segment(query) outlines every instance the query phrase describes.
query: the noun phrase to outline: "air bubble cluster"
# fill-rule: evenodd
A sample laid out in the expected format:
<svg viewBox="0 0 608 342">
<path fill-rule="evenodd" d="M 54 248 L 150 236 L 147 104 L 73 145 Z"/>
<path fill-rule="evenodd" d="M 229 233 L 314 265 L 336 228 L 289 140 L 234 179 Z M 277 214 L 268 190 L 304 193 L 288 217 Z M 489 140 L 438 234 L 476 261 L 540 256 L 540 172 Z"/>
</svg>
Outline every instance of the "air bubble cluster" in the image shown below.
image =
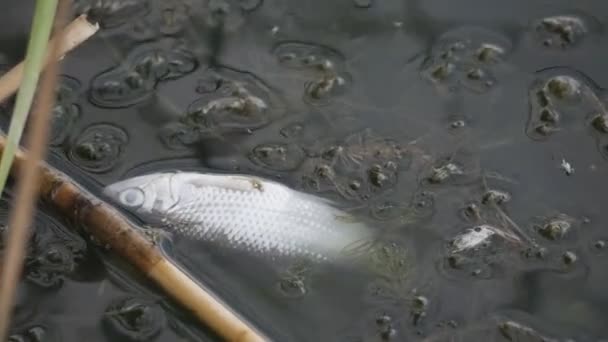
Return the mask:
<svg viewBox="0 0 608 342">
<path fill-rule="evenodd" d="M 589 77 L 578 71 L 568 68 L 560 67 L 547 69 L 537 73 L 537 79 L 532 85 L 529 91 L 530 112 L 526 128 L 527 135 L 534 140 L 545 140 L 566 129 L 575 129 L 581 126 L 586 126 L 591 136 L 595 137 L 597 150 L 604 158 L 608 158 L 608 112 L 605 101 L 599 89 Z"/>
<path fill-rule="evenodd" d="M 332 99 L 345 93 L 347 90 L 351 81 L 350 74 L 346 71 L 345 58 L 340 53 L 330 48 L 318 45 L 300 42 L 287 41 L 279 44 L 273 51 L 280 65 L 286 68 L 305 73 L 309 79 L 304 86 L 304 99 L 311 104 L 320 105 L 328 104 Z"/>
<path fill-rule="evenodd" d="M 179 78 L 194 71 L 199 64 L 193 54 L 182 46 L 173 46 L 169 48 L 162 48 L 143 44 L 128 55 L 121 64 L 96 76 L 91 82 L 90 91 L 90 99 L 93 104 L 106 108 L 117 108 L 126 107 L 140 103 L 145 100 L 152 94 L 159 83 L 165 81 Z"/>
<path fill-rule="evenodd" d="M 580 43 L 585 37 L 589 30 L 586 22 L 583 17 L 576 15 L 557 15 L 539 19 L 533 22 L 533 30 L 537 40 L 545 47 L 555 49 L 568 49 L 573 47 Z"/>
<path fill-rule="evenodd" d="M 127 133 L 121 128 L 110 124 L 103 123 L 92 125 L 86 128 L 72 143 L 68 152 L 68 157 L 71 162 L 86 171 L 97 173 L 102 173 L 111 170 L 121 159 L 125 147 L 129 139 Z"/>
<path fill-rule="evenodd" d="M 423 76 L 438 86 L 454 90 L 462 87 L 475 93 L 484 93 L 491 89 L 496 83 L 494 72 L 503 63 L 509 49 L 509 45 L 504 38 L 496 34 L 478 29 L 465 29 L 461 28 L 446 33 L 435 43 L 429 54 L 422 63 L 421 70 Z"/>
<path fill-rule="evenodd" d="M 408 167 L 408 153 L 399 146 L 395 141 L 378 137 L 373 134 L 368 130 L 348 135 L 343 141 L 323 146 L 318 152 L 315 157 L 308 160 L 303 177 L 305 187 L 316 192 L 336 191 L 345 198 L 351 200 L 368 200 L 391 189 L 398 181 L 398 173 Z"/>
<path fill-rule="evenodd" d="M 228 68 L 207 69 L 203 78 L 205 85 L 200 89 L 200 81 L 197 87 L 201 96 L 189 105 L 185 114 L 178 121 L 167 124 L 160 133 L 161 138 L 169 148 L 181 148 L 192 144 L 207 136 L 216 136 L 228 133 L 245 133 L 249 134 L 268 125 L 284 115 L 284 106 L 280 100 L 266 84 L 251 74 Z"/>
</svg>

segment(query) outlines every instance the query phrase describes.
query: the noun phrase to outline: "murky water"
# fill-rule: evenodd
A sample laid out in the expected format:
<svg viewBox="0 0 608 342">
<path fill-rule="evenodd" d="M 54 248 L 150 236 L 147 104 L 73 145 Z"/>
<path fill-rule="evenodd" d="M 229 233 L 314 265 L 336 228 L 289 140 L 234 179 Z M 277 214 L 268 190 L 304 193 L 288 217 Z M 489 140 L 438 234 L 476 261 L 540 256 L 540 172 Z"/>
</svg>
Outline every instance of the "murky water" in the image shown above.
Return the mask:
<svg viewBox="0 0 608 342">
<path fill-rule="evenodd" d="M 608 40 L 605 15 L 608 5 L 601 1 L 459 1 L 314 1 L 250 0 L 75 1 L 79 10 L 91 10 L 104 27 L 97 36 L 66 57 L 53 116 L 50 162 L 94 191 L 117 180 L 147 172 L 171 169 L 245 173 L 271 178 L 307 192 L 334 199 L 370 222 L 386 244 L 370 252 L 363 267 L 264 259 L 175 236 L 166 243 L 166 252 L 267 334 L 279 341 L 599 341 L 608 338 L 607 234 L 603 203 L 608 202 L 608 114 L 606 107 Z M 84 336 L 91 340 L 216 340 L 132 270 L 95 245 L 69 233 L 62 221 L 43 208 L 39 215 L 20 290 L 12 337 L 14 341 L 79 341 Z M 16 63 L 24 52 L 33 1 L 11 1 L 11 10 L 0 13 L 0 50 L 4 64 Z M 0 212 L 6 223 L 6 202 Z"/>
</svg>

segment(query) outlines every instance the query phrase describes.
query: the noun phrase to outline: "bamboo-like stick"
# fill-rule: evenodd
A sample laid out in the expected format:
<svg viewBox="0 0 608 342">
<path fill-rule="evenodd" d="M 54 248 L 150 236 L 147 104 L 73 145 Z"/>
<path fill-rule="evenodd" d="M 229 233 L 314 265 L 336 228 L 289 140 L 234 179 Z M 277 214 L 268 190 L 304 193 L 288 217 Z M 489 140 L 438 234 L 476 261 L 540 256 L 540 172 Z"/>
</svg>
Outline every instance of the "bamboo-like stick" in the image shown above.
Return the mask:
<svg viewBox="0 0 608 342">
<path fill-rule="evenodd" d="M 50 40 L 48 51 L 45 57 L 45 61 L 44 66 L 46 67 L 51 59 L 54 51 L 55 53 L 54 60 L 60 59 L 71 50 L 81 44 L 98 31 L 99 26 L 88 21 L 86 15 L 81 15 L 70 23 L 62 30 L 61 35 L 64 39 L 59 40 L 57 35 Z M 8 72 L 2 76 L 2 82 L 0 82 L 0 102 L 13 95 L 17 91 L 23 77 L 24 69 L 24 62 L 22 61 Z M 59 43 L 59 45 L 55 51 L 53 47 Z"/>
<path fill-rule="evenodd" d="M 163 255 L 156 245 L 144 237 L 124 215 L 77 184 L 66 175 L 45 163 L 40 163 L 39 195 L 42 200 L 51 204 L 57 212 L 79 223 L 74 227 L 79 227 L 80 233 L 89 235 L 102 245 L 108 246 L 118 255 L 130 263 L 156 283 L 176 301 L 225 340 L 237 342 L 259 342 L 268 340 L 241 318 L 218 298 L 206 290 Z M 61 34 L 65 36 L 59 41 L 65 41 L 56 57 L 62 56 L 96 31 L 96 25 L 91 25 L 87 20 L 85 15 L 72 22 Z M 0 103 L 13 94 L 19 86 L 23 73 L 22 65 L 20 64 L 0 79 Z M 11 175 L 16 176 L 22 174 L 27 166 L 27 156 L 24 150 L 19 149 L 16 153 L 11 169 Z M 4 152 L 7 142 L 5 137 L 0 134 L 0 153 Z M 88 36 L 81 31 L 89 32 Z"/>
</svg>

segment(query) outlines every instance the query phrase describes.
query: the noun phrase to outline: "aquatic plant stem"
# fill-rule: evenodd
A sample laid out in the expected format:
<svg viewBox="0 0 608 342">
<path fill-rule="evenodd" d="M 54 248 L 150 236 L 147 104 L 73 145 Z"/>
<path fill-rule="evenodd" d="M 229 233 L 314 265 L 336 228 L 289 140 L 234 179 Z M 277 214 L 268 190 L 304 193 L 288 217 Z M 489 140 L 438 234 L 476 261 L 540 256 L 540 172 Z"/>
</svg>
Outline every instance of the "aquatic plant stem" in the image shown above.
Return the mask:
<svg viewBox="0 0 608 342">
<path fill-rule="evenodd" d="M 50 35 L 57 8 L 57 0 L 37 0 L 31 30 L 24 63 L 24 78 L 20 85 L 12 115 L 7 138 L 7 145 L 0 161 L 0 194 L 2 194 L 7 180 L 10 168 L 16 149 L 19 145 L 24 127 L 30 110 L 40 75 L 40 73 L 43 68 L 45 56 Z"/>
<path fill-rule="evenodd" d="M 25 168 L 18 179 L 14 210 L 10 212 L 5 248 L 0 271 L 0 340 L 5 340 L 8 334 L 16 289 L 23 265 L 25 252 L 34 210 L 39 180 L 39 161 L 44 158 L 46 151 L 50 113 L 54 102 L 54 91 L 57 78 L 57 62 L 51 62 L 43 76 L 34 110 L 31 128 L 27 137 L 27 144 L 30 148 L 30 154 L 24 162 Z M 18 93 L 7 140 L 0 164 L 0 193 L 3 191 L 25 124 L 32 102 L 42 68 L 52 26 L 59 29 L 63 26 L 56 16 L 57 1 L 38 0 L 36 6 L 25 63 L 25 79 Z M 61 15 L 65 15 L 67 8 L 66 0 L 61 3 Z"/>
<path fill-rule="evenodd" d="M 79 233 L 91 237 L 100 244 L 108 247 L 156 283 L 171 297 L 201 322 L 216 332 L 219 336 L 228 341 L 243 342 L 259 342 L 268 340 L 252 327 L 219 299 L 203 287 L 163 255 L 161 251 L 150 241 L 143 236 L 127 218 L 118 211 L 84 189 L 64 174 L 41 161 L 38 165 L 39 176 L 37 189 L 42 200 L 49 203 L 62 217 L 71 220 L 74 224 L 70 226 L 80 230 Z M 86 23 L 86 16 L 81 16 L 61 32 L 62 38 L 58 44 L 60 52 L 71 43 L 70 34 L 76 33 L 76 37 L 84 37 L 83 33 L 70 29 L 78 25 L 91 35 L 96 31 L 96 27 Z M 11 166 L 11 176 L 20 178 L 36 159 L 29 157 L 22 149 L 16 148 L 14 161 Z M 17 89 L 21 79 L 18 73 L 9 73 L 0 78 L 0 89 Z M 4 152 L 7 142 L 6 138 L 0 133 L 0 153 Z M 0 92 L 0 102 L 13 94 Z M 55 57 L 63 56 L 59 52 Z"/>
</svg>

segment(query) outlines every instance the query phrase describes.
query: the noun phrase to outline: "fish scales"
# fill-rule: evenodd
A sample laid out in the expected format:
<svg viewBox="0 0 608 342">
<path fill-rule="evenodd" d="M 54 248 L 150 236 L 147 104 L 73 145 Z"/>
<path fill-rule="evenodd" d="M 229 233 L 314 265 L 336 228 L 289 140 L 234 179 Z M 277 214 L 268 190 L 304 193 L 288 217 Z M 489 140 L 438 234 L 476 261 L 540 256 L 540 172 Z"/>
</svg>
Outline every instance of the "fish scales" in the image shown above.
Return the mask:
<svg viewBox="0 0 608 342">
<path fill-rule="evenodd" d="M 128 209 L 132 210 L 149 224 L 161 226 L 188 237 L 201 240 L 222 242 L 230 247 L 243 249 L 257 253 L 288 256 L 301 256 L 323 259 L 338 256 L 343 248 L 369 237 L 369 231 L 364 224 L 353 219 L 348 215 L 324 199 L 293 190 L 279 183 L 243 175 L 216 175 L 176 172 L 139 176 L 116 183 L 107 187 L 103 192 Z"/>
</svg>

